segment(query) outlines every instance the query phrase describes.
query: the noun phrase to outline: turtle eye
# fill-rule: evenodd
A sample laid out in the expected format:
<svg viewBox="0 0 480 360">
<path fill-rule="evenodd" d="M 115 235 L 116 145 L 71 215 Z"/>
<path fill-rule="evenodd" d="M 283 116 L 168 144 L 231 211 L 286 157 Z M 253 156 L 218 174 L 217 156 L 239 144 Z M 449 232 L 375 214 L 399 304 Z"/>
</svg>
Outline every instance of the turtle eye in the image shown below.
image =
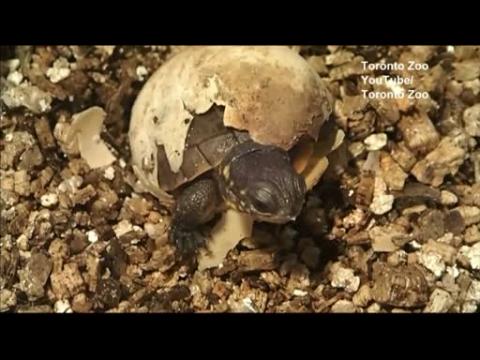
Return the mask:
<svg viewBox="0 0 480 360">
<path fill-rule="evenodd" d="M 271 190 L 265 187 L 261 187 L 256 189 L 252 197 L 251 201 L 254 208 L 258 211 L 262 213 L 269 213 L 271 214 L 276 212 L 278 208 L 277 198 L 272 194 Z"/>
</svg>

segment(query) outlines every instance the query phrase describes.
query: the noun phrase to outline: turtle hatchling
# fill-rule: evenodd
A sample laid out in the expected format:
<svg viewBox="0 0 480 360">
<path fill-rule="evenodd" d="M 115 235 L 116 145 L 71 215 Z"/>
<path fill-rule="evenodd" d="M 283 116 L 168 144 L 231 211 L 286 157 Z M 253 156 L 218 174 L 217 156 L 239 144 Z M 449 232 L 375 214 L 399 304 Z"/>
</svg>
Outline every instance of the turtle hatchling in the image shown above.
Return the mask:
<svg viewBox="0 0 480 360">
<path fill-rule="evenodd" d="M 317 140 L 322 125 L 332 112 L 332 99 L 325 85 L 318 75 L 299 54 L 287 47 L 278 46 L 193 46 L 181 51 L 166 62 L 148 79 L 133 106 L 129 132 L 133 169 L 144 187 L 163 201 L 172 203 L 172 219 L 168 236 L 182 255 L 191 255 L 206 242 L 199 229 L 228 207 L 250 215 L 256 221 L 285 223 L 296 219 L 302 209 L 307 189 L 304 178 L 295 170 L 289 151 L 302 139 Z"/>
</svg>

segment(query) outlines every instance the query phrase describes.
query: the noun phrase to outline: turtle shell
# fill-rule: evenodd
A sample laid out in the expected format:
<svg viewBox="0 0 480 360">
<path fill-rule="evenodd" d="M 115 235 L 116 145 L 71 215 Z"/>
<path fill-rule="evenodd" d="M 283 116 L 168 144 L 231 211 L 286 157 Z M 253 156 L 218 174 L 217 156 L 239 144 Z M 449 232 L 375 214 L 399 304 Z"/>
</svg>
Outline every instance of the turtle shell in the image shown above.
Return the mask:
<svg viewBox="0 0 480 360">
<path fill-rule="evenodd" d="M 157 157 L 158 161 L 158 182 L 161 188 L 166 191 L 170 191 L 174 190 L 181 185 L 218 166 L 226 154 L 235 146 L 249 139 L 248 133 L 224 126 L 223 122 L 224 110 L 222 107 L 215 106 L 205 113 L 196 116 L 190 121 L 192 122 L 187 135 L 182 164 L 178 172 L 173 172 L 169 165 L 163 144 L 158 147 Z"/>
<path fill-rule="evenodd" d="M 175 55 L 160 67 L 147 81 L 136 100 L 132 110 L 129 134 L 133 168 L 141 183 L 151 192 L 160 198 L 218 164 L 229 149 L 244 138 L 246 132 L 251 139 L 261 144 L 277 146 L 289 151 L 304 135 L 317 140 L 321 126 L 332 111 L 332 99 L 325 85 L 318 75 L 299 54 L 285 46 L 193 46 Z"/>
</svg>

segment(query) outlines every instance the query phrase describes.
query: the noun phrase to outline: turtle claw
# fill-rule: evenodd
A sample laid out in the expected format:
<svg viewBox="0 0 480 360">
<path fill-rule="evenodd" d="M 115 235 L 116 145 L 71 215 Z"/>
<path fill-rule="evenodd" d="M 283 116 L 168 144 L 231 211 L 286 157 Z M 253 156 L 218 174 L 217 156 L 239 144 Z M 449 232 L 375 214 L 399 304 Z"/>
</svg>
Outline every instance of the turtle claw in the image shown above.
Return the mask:
<svg viewBox="0 0 480 360">
<path fill-rule="evenodd" d="M 178 253 L 183 257 L 190 257 L 196 254 L 199 248 L 205 245 L 205 240 L 201 234 L 197 231 L 185 228 L 181 226 L 171 226 L 169 236 L 172 243 L 175 244 Z"/>
</svg>

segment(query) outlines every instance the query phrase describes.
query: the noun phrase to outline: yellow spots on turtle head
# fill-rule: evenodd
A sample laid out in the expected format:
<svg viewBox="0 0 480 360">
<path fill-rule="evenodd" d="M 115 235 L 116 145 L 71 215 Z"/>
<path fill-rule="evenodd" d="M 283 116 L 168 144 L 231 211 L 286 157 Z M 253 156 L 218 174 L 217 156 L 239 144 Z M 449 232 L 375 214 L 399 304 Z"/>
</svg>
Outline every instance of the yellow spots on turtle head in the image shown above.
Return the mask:
<svg viewBox="0 0 480 360">
<path fill-rule="evenodd" d="M 244 211 L 246 207 L 246 203 L 242 200 L 240 200 L 239 205 L 240 209 L 243 211 Z"/>
<path fill-rule="evenodd" d="M 247 205 L 245 201 L 241 199 L 240 199 L 236 196 L 233 193 L 229 192 L 230 196 L 230 198 L 225 199 L 225 202 L 228 208 L 236 209 L 237 210 L 243 212 L 247 209 Z"/>
<path fill-rule="evenodd" d="M 228 179 L 230 175 L 230 165 L 228 165 L 224 167 L 223 171 L 223 175 L 225 179 Z"/>
<path fill-rule="evenodd" d="M 241 208 L 240 203 L 228 200 L 225 201 L 225 202 L 228 208 L 234 209 L 241 210 Z"/>
</svg>

